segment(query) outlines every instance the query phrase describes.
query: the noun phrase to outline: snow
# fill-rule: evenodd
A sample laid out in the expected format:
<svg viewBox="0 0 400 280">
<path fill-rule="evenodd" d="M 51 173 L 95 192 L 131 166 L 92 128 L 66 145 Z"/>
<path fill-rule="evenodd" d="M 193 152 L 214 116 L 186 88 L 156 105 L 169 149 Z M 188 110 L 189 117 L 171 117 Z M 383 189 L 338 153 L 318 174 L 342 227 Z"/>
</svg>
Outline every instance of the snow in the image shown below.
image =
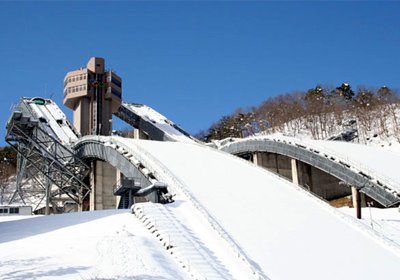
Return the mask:
<svg viewBox="0 0 400 280">
<path fill-rule="evenodd" d="M 167 119 L 167 118 L 151 108 L 145 105 L 135 105 L 127 103 L 123 104 L 136 114 L 140 116 L 144 119 L 150 122 L 155 126 L 160 129 L 168 135 L 180 142 L 194 143 L 195 141 L 191 139 L 178 130 L 172 126 L 172 122 Z"/>
<path fill-rule="evenodd" d="M 58 139 L 63 143 L 69 143 L 72 141 L 77 141 L 77 137 L 74 131 L 68 126 L 66 117 L 59 108 L 56 103 L 51 101 L 47 100 L 45 105 L 39 105 L 32 102 L 28 101 L 28 105 L 32 108 L 35 113 L 37 118 L 42 117 L 46 119 L 47 123 L 42 123 L 45 127 L 46 131 L 52 136 Z"/>
<path fill-rule="evenodd" d="M 12 221 L 0 220 L 0 279 L 141 279 L 189 279 L 186 271 L 181 269 L 166 251 L 132 214 L 127 210 L 107 210 L 38 217 L 37 218 Z"/>
<path fill-rule="evenodd" d="M 259 268 L 262 274 L 273 279 L 294 279 L 300 277 L 310 279 L 384 279 L 400 273 L 399 261 L 400 257 L 398 246 L 388 245 L 378 238 L 374 238 L 374 233 L 365 228 L 357 228 L 357 223 L 343 217 L 341 213 L 301 190 L 300 188 L 265 171 L 232 156 L 207 148 L 196 145 L 183 143 L 162 143 L 151 141 L 127 140 L 138 145 L 160 161 L 164 166 L 182 182 L 190 194 L 226 231 L 244 252 L 254 266 Z M 334 275 L 326 273 L 340 267 Z M 380 266 L 379 271 L 374 268 Z"/>
<path fill-rule="evenodd" d="M 169 249 L 175 259 L 181 264 L 184 269 L 190 269 L 190 273 L 199 279 L 256 279 L 249 268 L 235 255 L 232 252 L 231 248 L 210 228 L 208 223 L 190 203 L 184 200 L 177 200 L 176 203 L 164 205 L 148 203 L 134 205 L 135 213 L 146 225 L 148 229 Z"/>
<path fill-rule="evenodd" d="M 117 137 L 102 137 L 132 159 L 140 153 L 141 157 L 133 160 L 139 161 L 154 174 L 163 178 L 176 195 L 174 204 L 158 205 L 150 203 L 136 204 L 134 216 L 127 210 L 110 210 L 57 215 L 15 220 L 9 217 L 0 217 L 0 279 L 255 279 L 254 271 L 264 279 L 388 279 L 400 273 L 399 213 L 374 211 L 375 223 L 374 229 L 370 228 L 367 214 L 363 213 L 364 219 L 360 222 L 354 218 L 354 209 L 336 210 L 295 185 L 263 169 L 238 158 L 211 148 L 189 143 L 148 141 L 128 139 Z M 338 149 L 332 146 L 320 147 L 328 149 Z"/>
<path fill-rule="evenodd" d="M 383 238 L 395 243 L 400 246 L 400 213 L 398 208 L 394 208 L 382 209 L 371 207 L 372 208 L 367 207 L 362 209 L 362 218 L 360 221 L 368 228 L 375 231 L 379 235 Z M 338 209 L 342 212 L 346 214 L 355 219 L 355 213 L 356 209 L 352 208 L 345 207 Z"/>
</svg>

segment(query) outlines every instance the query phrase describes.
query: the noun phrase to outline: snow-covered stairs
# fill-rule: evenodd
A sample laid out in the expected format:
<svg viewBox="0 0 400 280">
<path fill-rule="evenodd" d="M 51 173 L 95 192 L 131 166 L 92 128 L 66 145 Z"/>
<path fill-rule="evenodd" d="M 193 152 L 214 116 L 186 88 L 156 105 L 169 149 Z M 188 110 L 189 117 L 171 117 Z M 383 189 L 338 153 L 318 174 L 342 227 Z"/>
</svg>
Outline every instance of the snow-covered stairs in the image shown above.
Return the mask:
<svg viewBox="0 0 400 280">
<path fill-rule="evenodd" d="M 186 270 L 193 279 L 233 279 L 233 277 L 221 262 L 217 259 L 212 251 L 204 245 L 198 236 L 177 219 L 173 212 L 175 208 L 166 207 L 165 205 L 149 203 L 142 203 L 133 205 L 133 213 L 138 219 L 142 221 L 145 226 L 161 243 L 164 247 L 178 263 L 182 268 Z"/>
</svg>

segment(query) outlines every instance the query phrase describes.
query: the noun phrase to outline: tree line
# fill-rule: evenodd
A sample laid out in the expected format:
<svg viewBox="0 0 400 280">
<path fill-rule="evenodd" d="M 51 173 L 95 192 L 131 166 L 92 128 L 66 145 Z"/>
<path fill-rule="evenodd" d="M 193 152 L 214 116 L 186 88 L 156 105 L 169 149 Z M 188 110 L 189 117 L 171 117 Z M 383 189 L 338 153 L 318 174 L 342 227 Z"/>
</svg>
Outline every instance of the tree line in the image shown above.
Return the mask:
<svg viewBox="0 0 400 280">
<path fill-rule="evenodd" d="M 309 131 L 313 139 L 323 139 L 335 133 L 345 120 L 351 118 L 357 119 L 360 136 L 364 139 L 368 138 L 371 131 L 376 131 L 384 137 L 389 137 L 392 130 L 397 139 L 400 143 L 400 117 L 397 113 L 400 105 L 398 91 L 385 86 L 377 88 L 373 87 L 357 86 L 355 90 L 347 83 L 343 83 L 339 86 L 319 85 L 306 91 L 297 91 L 270 97 L 259 105 L 246 108 L 238 108 L 230 115 L 224 116 L 207 129 L 196 134 L 198 138 L 204 141 L 220 140 L 229 137 L 243 138 L 258 133 L 289 133 L 294 136 L 302 131 Z"/>
</svg>

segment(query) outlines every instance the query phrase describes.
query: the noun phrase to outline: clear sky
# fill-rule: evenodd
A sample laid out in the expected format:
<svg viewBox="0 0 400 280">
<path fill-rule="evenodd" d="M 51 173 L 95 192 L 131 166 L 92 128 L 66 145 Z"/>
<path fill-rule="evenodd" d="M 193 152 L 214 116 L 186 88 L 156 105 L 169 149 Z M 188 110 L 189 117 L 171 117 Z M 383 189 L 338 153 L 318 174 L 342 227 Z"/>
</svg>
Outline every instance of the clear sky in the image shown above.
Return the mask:
<svg viewBox="0 0 400 280">
<path fill-rule="evenodd" d="M 307 90 L 319 84 L 331 84 L 338 86 L 345 81 L 354 87 L 358 85 L 400 87 L 399 73 L 400 59 L 400 3 L 396 1 L 387 2 L 337 1 L 290 2 L 266 1 L 125 1 L 97 2 L 93 1 L 43 2 L 7 2 L 0 2 L 0 58 L 1 98 L 0 118 L 5 127 L 12 103 L 18 103 L 20 97 L 50 96 L 54 92 L 53 99 L 72 121 L 72 111 L 62 105 L 63 97 L 63 79 L 66 73 L 86 65 L 91 56 L 105 57 L 107 68 L 113 68 L 123 80 L 123 100 L 128 102 L 143 103 L 155 109 L 192 134 L 208 127 L 222 116 L 230 114 L 239 107 L 258 105 L 270 96 L 297 90 Z M 116 120 L 114 130 L 128 126 Z M 0 147 L 5 145 L 3 127 L 0 136 Z"/>
</svg>

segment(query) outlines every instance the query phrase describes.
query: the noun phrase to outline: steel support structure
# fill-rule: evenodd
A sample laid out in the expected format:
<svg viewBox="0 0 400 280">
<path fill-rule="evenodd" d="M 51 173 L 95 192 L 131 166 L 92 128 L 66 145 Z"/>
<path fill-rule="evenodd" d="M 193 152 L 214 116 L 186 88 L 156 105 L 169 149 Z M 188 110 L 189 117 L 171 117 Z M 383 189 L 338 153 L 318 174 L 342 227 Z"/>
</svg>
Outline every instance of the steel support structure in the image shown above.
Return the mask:
<svg viewBox="0 0 400 280">
<path fill-rule="evenodd" d="M 24 187 L 28 181 L 37 181 L 42 197 L 41 202 L 46 196 L 47 206 L 47 210 L 50 204 L 56 212 L 64 212 L 62 203 L 67 202 L 72 202 L 78 205 L 80 211 L 83 201 L 90 192 L 90 188 L 84 182 L 85 177 L 90 173 L 90 167 L 75 155 L 73 151 L 48 134 L 41 126 L 43 126 L 39 121 L 28 114 L 17 111 L 14 111 L 12 115 L 7 122 L 5 141 L 18 152 L 17 186 L 16 190 L 10 202 L 11 204 L 18 196 L 23 200 L 24 194 L 30 191 Z"/>
</svg>

